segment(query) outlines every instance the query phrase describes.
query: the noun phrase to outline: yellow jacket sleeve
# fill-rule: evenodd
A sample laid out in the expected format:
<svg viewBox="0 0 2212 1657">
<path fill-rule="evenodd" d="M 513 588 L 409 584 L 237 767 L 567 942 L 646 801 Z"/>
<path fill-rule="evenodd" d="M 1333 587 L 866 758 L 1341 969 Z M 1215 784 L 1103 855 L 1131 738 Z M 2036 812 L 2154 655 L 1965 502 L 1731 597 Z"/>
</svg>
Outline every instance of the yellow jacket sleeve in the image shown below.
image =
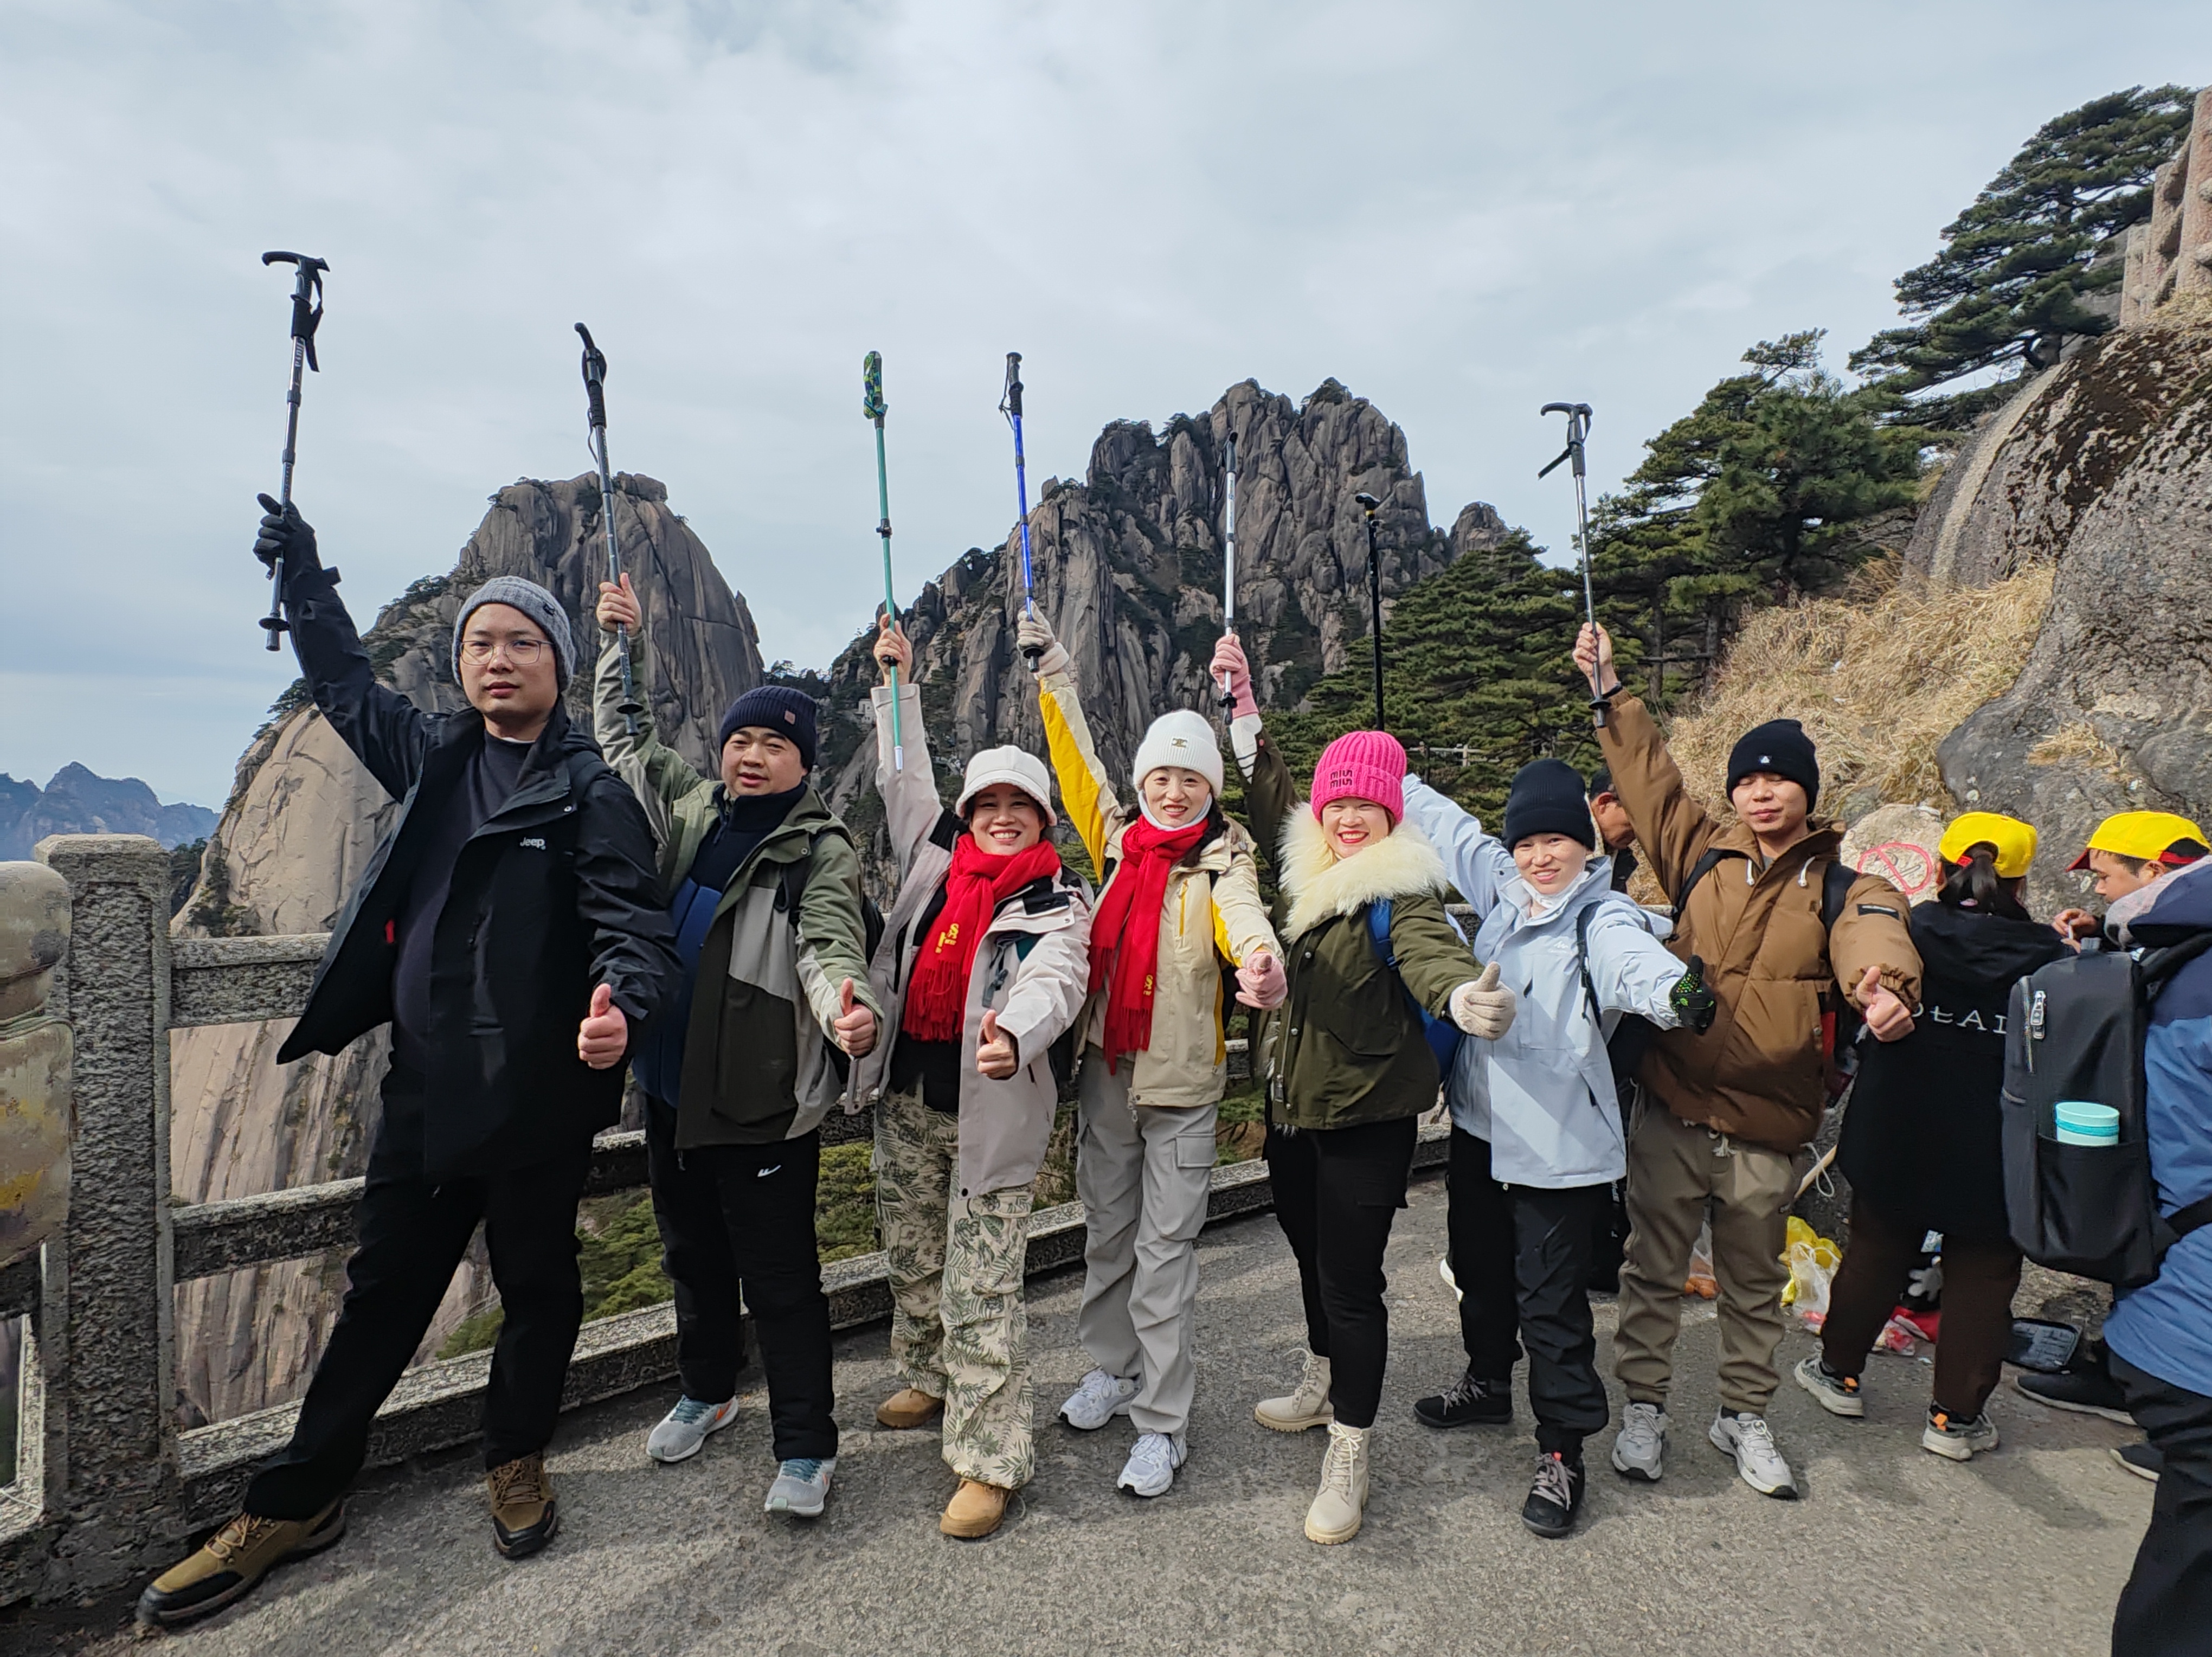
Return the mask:
<svg viewBox="0 0 2212 1657">
<path fill-rule="evenodd" d="M 1040 708 L 1050 757 L 1069 822 L 1079 836 L 1096 870 L 1103 870 L 1105 845 L 1122 814 L 1091 736 L 1073 677 L 1066 673 L 1042 674 L 1038 680 Z"/>
</svg>

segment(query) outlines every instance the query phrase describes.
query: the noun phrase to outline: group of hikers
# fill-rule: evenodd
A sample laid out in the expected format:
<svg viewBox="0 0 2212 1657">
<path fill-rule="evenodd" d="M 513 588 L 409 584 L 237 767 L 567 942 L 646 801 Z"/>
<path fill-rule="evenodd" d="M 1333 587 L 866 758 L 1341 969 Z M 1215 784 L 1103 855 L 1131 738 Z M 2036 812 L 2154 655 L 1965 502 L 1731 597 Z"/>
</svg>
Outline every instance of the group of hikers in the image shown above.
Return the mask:
<svg viewBox="0 0 2212 1657">
<path fill-rule="evenodd" d="M 1254 1406 L 1261 1427 L 1326 1436 L 1304 1535 L 1340 1544 L 1361 1529 L 1389 1349 L 1383 1259 L 1425 1114 L 1449 1103 L 1449 1257 L 1467 1364 L 1413 1412 L 1431 1430 L 1510 1423 L 1522 1353 L 1539 1456 L 1520 1516 L 1539 1537 L 1568 1536 L 1585 1499 L 1585 1443 L 1611 1423 L 1589 1290 L 1618 1279 L 1616 1472 L 1650 1483 L 1665 1472 L 1684 1286 L 1703 1229 L 1718 1289 L 1719 1403 L 1705 1435 L 1755 1491 L 1790 1498 L 1798 1480 L 1768 1421 L 1784 1325 L 1785 1228 L 1841 1064 L 1860 1059 L 1839 1154 L 1853 1190 L 1850 1234 L 1820 1347 L 1793 1378 L 1834 1415 L 1863 1416 L 1867 1356 L 1939 1232 L 1944 1317 L 1922 1444 L 1957 1462 L 1997 1446 L 1990 1416 L 2023 1258 L 2008 1234 L 1998 1124 L 2006 996 L 2025 972 L 2153 921 L 2212 926 L 2204 834 L 2185 819 L 2132 812 L 2102 825 L 2081 857 L 2110 907 L 2035 922 L 2021 904 L 2035 829 L 1980 810 L 1948 825 L 1933 902 L 1843 865 L 1812 740 L 1787 718 L 1746 732 L 1727 763 L 1725 820 L 1696 803 L 1646 706 L 1621 687 L 1604 630 L 1585 627 L 1575 658 L 1600 701 L 1598 776 L 1540 758 L 1515 776 L 1496 831 L 1409 771 L 1406 749 L 1379 729 L 1339 735 L 1301 786 L 1267 729 L 1243 646 L 1224 634 L 1208 667 L 1231 701 L 1228 755 L 1206 716 L 1176 710 L 1151 723 L 1124 777 L 1101 759 L 1069 649 L 1034 609 L 1019 618 L 1050 761 L 1012 745 L 978 751 L 944 798 L 906 636 L 887 615 L 874 637 L 876 779 L 899 884 L 880 916 L 864 892 L 859 846 L 817 788 L 817 703 L 777 685 L 736 698 L 703 776 L 623 703 L 624 644 L 645 619 L 627 578 L 600 588 L 593 734 L 563 710 L 579 649 L 555 595 L 515 576 L 490 580 L 459 606 L 452 652 L 466 710 L 429 715 L 380 682 L 298 509 L 265 497 L 258 554 L 274 563 L 307 690 L 400 809 L 335 928 L 285 1061 L 392 1026 L 391 1056 L 345 1297 L 288 1446 L 253 1478 L 237 1516 L 144 1591 L 142 1620 L 177 1625 L 236 1600 L 276 1565 L 336 1542 L 375 1412 L 417 1350 L 479 1221 L 503 1311 L 482 1418 L 494 1542 L 510 1558 L 543 1549 L 561 1520 L 544 1459 L 583 1307 L 574 1221 L 597 1130 L 616 1122 L 627 1070 L 642 1092 L 653 1203 L 675 1299 L 681 1396 L 644 1445 L 656 1461 L 683 1462 L 736 1416 L 744 1304 L 758 1341 L 776 1466 L 765 1508 L 803 1519 L 824 1512 L 839 1452 L 830 1320 L 814 1229 L 822 1122 L 832 1110 L 872 1112 L 876 1211 L 894 1304 L 884 1430 L 938 1429 L 954 1483 L 939 1526 L 951 1538 L 989 1536 L 1036 1466 L 1023 1282 L 1034 1185 L 1071 1080 L 1087 1244 L 1078 1337 L 1091 1367 L 1057 1411 L 1070 1429 L 1133 1431 L 1117 1486 L 1140 1499 L 1167 1493 L 1190 1451 L 1198 1258 L 1227 1076 L 1226 996 L 1265 1014 L 1254 1047 L 1274 1210 L 1297 1265 L 1306 1352 L 1294 1385 Z M 2154 1282 L 2121 1301 L 2090 1363 L 2021 1384 L 2045 1403 L 2140 1419 L 2163 1466 L 2154 1520 L 2120 1610 L 2116 1651 L 2166 1651 L 2212 1606 L 2212 1229 L 2174 1246 Z M 2148 1063 L 2152 1160 L 2169 1209 L 2212 1191 L 2212 960 L 2163 1001 Z M 1053 835 L 1064 814 L 1097 883 L 1066 866 Z M 1672 915 L 1626 895 L 1640 854 Z M 1240 772 L 1248 823 L 1224 810 L 1228 762 Z"/>
</svg>

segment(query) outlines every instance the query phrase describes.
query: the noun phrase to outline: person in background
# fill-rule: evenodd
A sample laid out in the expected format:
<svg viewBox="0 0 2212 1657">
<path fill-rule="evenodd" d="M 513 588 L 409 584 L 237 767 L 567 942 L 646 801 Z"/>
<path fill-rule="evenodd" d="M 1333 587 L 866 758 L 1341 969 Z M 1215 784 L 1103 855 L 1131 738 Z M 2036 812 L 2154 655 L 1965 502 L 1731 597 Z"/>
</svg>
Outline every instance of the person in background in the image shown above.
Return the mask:
<svg viewBox="0 0 2212 1657">
<path fill-rule="evenodd" d="M 896 1036 L 857 1065 L 854 1098 L 874 1106 L 877 1212 L 893 1299 L 890 1352 L 903 1386 L 877 1409 L 878 1423 L 894 1431 L 919 1428 L 942 1413 L 943 1458 L 961 1481 L 939 1521 L 943 1535 L 975 1540 L 1000 1527 L 1012 1496 L 1035 1472 L 1033 1389 L 1027 1353 L 1024 1283 L 1034 1182 L 1051 1136 L 1060 1084 L 1051 1050 L 1074 1025 L 1087 998 L 1091 906 L 1088 887 L 1066 868 L 1046 832 L 1056 822 L 1044 763 L 1011 745 L 977 752 L 950 811 L 939 801 L 909 641 L 885 616 L 873 650 L 887 681 L 873 691 L 878 753 L 877 781 L 902 879 L 869 972 Z M 892 740 L 896 696 L 903 762 Z"/>
<path fill-rule="evenodd" d="M 373 1421 L 419 1347 L 480 1222 L 503 1312 L 483 1408 L 483 1454 L 495 1550 L 512 1560 L 538 1552 L 557 1532 L 561 1514 L 544 1462 L 584 1307 L 575 1221 L 597 1131 L 618 1119 L 625 1057 L 668 1000 L 679 975 L 643 810 L 562 704 L 575 654 L 568 618 L 551 592 L 521 577 L 495 576 L 462 601 L 453 628 L 453 667 L 466 710 L 432 715 L 380 682 L 300 510 L 264 496 L 257 555 L 282 570 L 283 603 L 305 683 L 325 718 L 399 808 L 333 929 L 303 1011 L 276 1054 L 280 1063 L 332 1053 L 388 1023 L 392 1045 L 343 1302 L 286 1446 L 248 1483 L 240 1513 L 141 1594 L 139 1622 L 174 1628 L 249 1593 L 273 1567 L 331 1545 L 344 1533 L 343 1494 L 363 1462 Z"/>
<path fill-rule="evenodd" d="M 1923 1447 L 1959 1462 L 1997 1447 L 1998 1434 L 1984 1407 L 1999 1380 L 2023 1258 L 2008 1234 L 2000 1118 L 2006 1014 L 2014 984 L 2067 953 L 2067 943 L 2026 911 L 2021 898 L 2038 840 L 2033 826 L 2008 816 L 1974 811 L 1948 825 L 1938 844 L 1941 884 L 1936 899 L 1911 910 L 1911 938 L 1922 962 L 1921 1013 L 1903 1039 L 1875 1045 L 1863 1057 L 1841 1136 L 1838 1161 L 1852 1190 L 1848 1243 L 1833 1282 L 1820 1352 L 1796 1365 L 1794 1379 L 1830 1413 L 1856 1420 L 1866 1413 L 1861 1382 L 1867 1357 L 1905 1292 L 1929 1233 L 1941 1233 L 1942 1321 Z"/>
<path fill-rule="evenodd" d="M 1638 866 L 1635 830 L 1626 807 L 1613 787 L 1609 767 L 1601 765 L 1590 774 L 1586 785 L 1590 814 L 1595 825 L 1601 850 L 1609 859 L 1609 888 L 1617 892 L 1626 892 Z"/>
<path fill-rule="evenodd" d="M 1590 813 L 1597 832 L 1600 848 L 1609 860 L 1610 890 L 1625 895 L 1638 866 L 1633 825 L 1613 784 L 1609 767 L 1601 765 L 1589 776 L 1586 786 Z M 1595 1216 L 1590 1264 L 1585 1286 L 1589 1292 L 1616 1294 L 1628 1231 L 1625 1177 L 1612 1183 L 1610 1200 Z M 1625 1129 L 1633 1106 L 1633 1082 L 1618 1100 Z"/>
<path fill-rule="evenodd" d="M 1826 870 L 1840 852 L 1841 832 L 1811 818 L 1820 783 L 1815 748 L 1796 720 L 1774 720 L 1747 732 L 1732 750 L 1723 783 L 1736 820 L 1719 823 L 1692 800 L 1649 710 L 1621 689 L 1606 630 L 1586 624 L 1576 645 L 1575 663 L 1609 705 L 1596 738 L 1657 880 L 1676 901 L 1674 952 L 1703 956 L 1720 1008 L 1710 1036 L 1660 1031 L 1640 1063 L 1640 1100 L 1630 1134 L 1627 1206 L 1632 1227 L 1621 1280 L 1615 1368 L 1628 1399 L 1610 1459 L 1623 1477 L 1654 1483 L 1662 1476 L 1673 1354 L 1692 1248 L 1709 1209 L 1722 1340 L 1719 1406 L 1707 1435 L 1756 1491 L 1794 1498 L 1796 1481 L 1765 1416 L 1778 1384 L 1786 1219 L 1798 1185 L 1797 1157 L 1819 1128 L 1826 1096 L 1822 1014 L 1847 1000 L 1875 1040 L 1895 1041 L 1911 1032 L 1921 971 L 1898 892 L 1876 876 L 1855 879 L 1832 926 L 1822 926 Z"/>
<path fill-rule="evenodd" d="M 2054 928 L 2072 941 L 2111 935 L 2149 902 L 2152 889 L 2161 878 L 2212 855 L 2204 830 L 2188 818 L 2164 812 L 2135 811 L 2109 815 L 2099 824 L 2081 855 L 2069 866 L 2069 872 L 2088 874 L 2096 894 L 2109 906 L 2102 920 L 2080 907 L 2069 907 L 2053 919 Z"/>
<path fill-rule="evenodd" d="M 1427 1021 L 1449 1018 L 1461 1032 L 1496 1038 L 1511 1027 L 1515 1000 L 1494 962 L 1479 972 L 1442 902 L 1449 880 L 1433 844 L 1406 818 L 1404 749 L 1384 732 L 1353 731 L 1330 743 L 1316 765 L 1310 801 L 1300 801 L 1288 766 L 1263 732 L 1242 645 L 1231 634 L 1218 643 L 1209 676 L 1229 684 L 1236 713 L 1231 736 L 1258 841 L 1271 850 L 1282 899 L 1288 992 L 1260 1038 L 1267 1112 L 1266 1148 L 1278 1217 L 1298 1264 L 1309 1352 L 1297 1388 L 1256 1405 L 1255 1420 L 1275 1431 L 1328 1430 L 1319 1489 L 1304 1520 L 1306 1538 L 1322 1545 L 1348 1542 L 1360 1529 L 1370 1485 L 1370 1435 L 1379 1405 L 1389 1342 L 1383 1258 L 1396 1209 L 1403 1207 L 1419 1116 L 1436 1104 L 1441 1075 Z"/>
<path fill-rule="evenodd" d="M 595 680 L 595 726 L 605 757 L 637 794 L 653 825 L 684 978 L 667 1017 L 633 1063 L 646 1103 L 647 1166 L 665 1268 L 674 1290 L 682 1397 L 647 1437 L 647 1454 L 663 1464 L 687 1460 L 737 1414 L 735 1386 L 742 1355 L 741 1307 L 750 1313 L 763 1358 L 778 1469 L 765 1500 L 767 1512 L 813 1519 L 823 1511 L 837 1453 L 830 1310 L 822 1286 L 815 1217 L 823 1117 L 844 1087 L 834 1055 L 861 1057 L 875 1045 L 880 1006 L 866 979 L 867 951 L 858 856 L 849 832 L 807 781 L 817 755 L 816 704 L 799 690 L 765 685 L 743 693 L 724 714 L 717 740 L 717 775 L 705 777 L 655 735 L 649 710 L 624 720 L 619 627 L 644 640 L 639 606 L 627 575 L 602 587 L 596 617 L 607 635 Z"/>
<path fill-rule="evenodd" d="M 1578 775 L 1563 761 L 1539 758 L 1512 778 L 1499 837 L 1491 837 L 1465 808 L 1410 776 L 1405 786 L 1406 818 L 1437 844 L 1455 886 L 1476 912 L 1475 955 L 1498 965 L 1518 1013 L 1503 1036 L 1462 1041 L 1446 1087 L 1453 1119 L 1449 1142 L 1449 1259 L 1467 1360 L 1465 1374 L 1443 1392 L 1416 1402 L 1415 1416 L 1433 1428 L 1507 1423 L 1512 1418 L 1511 1373 L 1525 1345 L 1539 1457 L 1522 1520 L 1538 1536 L 1569 1535 L 1585 1492 L 1583 1442 L 1609 1420 L 1586 1288 L 1593 1240 L 1626 1167 L 1623 1128 L 1606 1040 L 1608 1020 L 1637 1014 L 1661 1028 L 1710 1025 L 1717 1006 L 1695 961 L 1687 969 L 1662 942 L 1669 923 L 1614 890 Z"/>
<path fill-rule="evenodd" d="M 1285 984 L 1277 941 L 1261 899 L 1250 838 L 1219 807 L 1224 768 L 1210 720 L 1178 709 L 1155 719 L 1138 746 L 1131 774 L 1138 806 L 1124 808 L 1095 749 L 1066 652 L 1040 614 L 1019 623 L 1020 648 L 1036 653 L 1040 708 L 1063 803 L 1102 881 L 1090 940 L 1090 997 L 1083 1026 L 1077 1185 L 1086 1215 L 1085 1284 L 1076 1332 L 1094 1366 L 1059 1411 L 1069 1426 L 1091 1432 L 1126 1414 L 1139 1434 L 1117 1487 L 1147 1499 L 1166 1493 L 1184 1459 L 1196 1375 L 1192 1346 L 1198 1282 L 1196 1246 L 1210 1195 L 1218 1107 L 1227 1076 L 1221 961 L 1237 969 L 1241 999 L 1256 1008 L 1279 1003 Z"/>
</svg>

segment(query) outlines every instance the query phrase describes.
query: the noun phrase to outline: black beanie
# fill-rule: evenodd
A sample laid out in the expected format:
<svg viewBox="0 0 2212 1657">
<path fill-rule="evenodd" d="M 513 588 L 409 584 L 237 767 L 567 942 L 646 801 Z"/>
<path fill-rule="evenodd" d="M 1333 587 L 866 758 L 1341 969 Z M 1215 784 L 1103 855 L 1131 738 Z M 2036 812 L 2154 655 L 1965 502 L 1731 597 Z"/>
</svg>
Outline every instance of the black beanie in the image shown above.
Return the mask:
<svg viewBox="0 0 2212 1657">
<path fill-rule="evenodd" d="M 1815 747 L 1796 719 L 1777 719 L 1756 727 L 1744 735 L 1731 750 L 1725 787 L 1730 795 L 1745 777 L 1765 771 L 1800 784 L 1806 795 L 1808 812 L 1816 802 L 1820 782 Z"/>
<path fill-rule="evenodd" d="M 811 771 L 817 758 L 817 704 L 801 691 L 779 685 L 763 685 L 744 692 L 733 702 L 723 717 L 716 746 L 717 754 L 738 729 L 749 727 L 769 729 L 787 739 L 797 746 L 804 766 Z"/>
<path fill-rule="evenodd" d="M 1523 766 L 1512 779 L 1505 807 L 1503 839 L 1509 850 L 1523 839 L 1542 832 L 1564 835 L 1595 851 L 1596 836 L 1581 776 L 1563 760 L 1545 758 Z"/>
</svg>

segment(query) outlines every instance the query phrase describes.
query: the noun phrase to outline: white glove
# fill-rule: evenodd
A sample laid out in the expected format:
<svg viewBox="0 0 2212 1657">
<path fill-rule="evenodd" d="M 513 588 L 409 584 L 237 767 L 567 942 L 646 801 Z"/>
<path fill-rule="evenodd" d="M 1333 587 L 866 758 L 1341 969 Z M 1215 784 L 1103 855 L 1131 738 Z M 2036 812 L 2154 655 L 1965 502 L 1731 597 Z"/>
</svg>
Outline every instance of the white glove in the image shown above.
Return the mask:
<svg viewBox="0 0 2212 1657">
<path fill-rule="evenodd" d="M 1485 966 L 1479 978 L 1463 983 L 1453 991 L 1449 1002 L 1449 1014 L 1458 1028 L 1467 1034 L 1495 1041 L 1510 1029 L 1518 1003 L 1512 990 L 1499 986 L 1499 967 L 1495 960 Z"/>
<path fill-rule="evenodd" d="M 1042 613 L 1024 613 L 1018 624 L 1017 634 L 1018 648 L 1025 654 L 1033 649 L 1040 653 L 1036 661 L 1036 672 L 1041 674 L 1065 674 L 1070 668 L 1070 658 Z"/>
</svg>

